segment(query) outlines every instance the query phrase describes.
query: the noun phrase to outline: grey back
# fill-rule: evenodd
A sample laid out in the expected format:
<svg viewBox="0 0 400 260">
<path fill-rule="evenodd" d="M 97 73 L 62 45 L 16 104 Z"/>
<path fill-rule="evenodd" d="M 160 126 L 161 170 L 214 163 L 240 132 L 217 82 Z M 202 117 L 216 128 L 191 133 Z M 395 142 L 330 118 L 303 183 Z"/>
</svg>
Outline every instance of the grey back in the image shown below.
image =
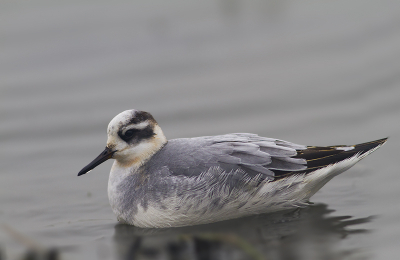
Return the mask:
<svg viewBox="0 0 400 260">
<path fill-rule="evenodd" d="M 271 170 L 290 171 L 300 171 L 306 169 L 307 160 L 299 158 L 291 158 L 297 155 L 297 150 L 302 150 L 308 147 L 276 139 L 261 137 L 255 134 L 239 133 L 216 136 L 210 136 L 191 138 L 172 139 L 145 164 L 145 172 L 149 174 L 166 173 L 177 176 L 187 176 L 189 177 L 198 176 L 216 166 L 226 173 L 242 171 L 252 177 L 262 174 L 267 179 L 274 179 L 274 172 Z"/>
</svg>

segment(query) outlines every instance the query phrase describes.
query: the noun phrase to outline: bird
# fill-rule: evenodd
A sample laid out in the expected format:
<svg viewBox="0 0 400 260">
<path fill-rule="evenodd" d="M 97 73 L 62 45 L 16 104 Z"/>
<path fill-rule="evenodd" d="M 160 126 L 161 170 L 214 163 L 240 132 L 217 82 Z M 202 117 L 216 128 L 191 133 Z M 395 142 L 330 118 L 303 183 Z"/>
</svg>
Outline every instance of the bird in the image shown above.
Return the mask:
<svg viewBox="0 0 400 260">
<path fill-rule="evenodd" d="M 143 228 L 164 228 L 199 225 L 258 214 L 309 206 L 309 198 L 334 177 L 348 169 L 384 144 L 388 138 L 355 145 L 315 146 L 305 146 L 278 139 L 264 137 L 249 133 L 237 133 L 189 138 L 167 139 L 157 122 L 149 112 L 132 109 L 121 112 L 110 121 L 107 130 L 107 145 L 103 152 L 79 172 L 78 176 L 85 174 L 110 158 L 115 160 L 111 168 L 108 184 L 108 196 L 111 207 L 119 222 Z"/>
</svg>

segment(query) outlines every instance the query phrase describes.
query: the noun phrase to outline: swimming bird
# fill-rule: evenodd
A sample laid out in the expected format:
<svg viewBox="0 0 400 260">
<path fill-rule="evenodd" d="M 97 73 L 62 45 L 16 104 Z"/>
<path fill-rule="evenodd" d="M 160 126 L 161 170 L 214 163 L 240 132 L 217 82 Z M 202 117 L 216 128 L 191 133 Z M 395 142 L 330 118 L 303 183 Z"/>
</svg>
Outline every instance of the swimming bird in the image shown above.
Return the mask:
<svg viewBox="0 0 400 260">
<path fill-rule="evenodd" d="M 111 169 L 108 184 L 108 196 L 111 207 L 120 222 L 146 228 L 164 228 L 202 224 L 298 207 L 306 206 L 310 197 L 335 176 L 343 172 L 384 144 L 387 138 L 356 145 L 341 145 L 324 147 L 300 145 L 277 139 L 262 137 L 255 134 L 242 133 L 167 140 L 160 127 L 150 113 L 133 109 L 124 111 L 113 118 L 108 126 L 107 132 L 108 138 L 105 150 L 96 158 L 79 172 L 78 176 L 85 174 L 108 159 L 115 159 Z"/>
</svg>

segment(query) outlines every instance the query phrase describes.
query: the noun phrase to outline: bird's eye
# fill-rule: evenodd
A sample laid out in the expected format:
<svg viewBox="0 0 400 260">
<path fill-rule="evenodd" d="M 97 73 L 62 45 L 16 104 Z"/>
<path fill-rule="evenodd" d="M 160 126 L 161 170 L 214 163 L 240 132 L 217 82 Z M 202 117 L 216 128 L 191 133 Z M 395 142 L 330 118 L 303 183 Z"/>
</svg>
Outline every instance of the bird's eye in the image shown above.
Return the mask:
<svg viewBox="0 0 400 260">
<path fill-rule="evenodd" d="M 138 131 L 135 129 L 129 129 L 131 130 L 127 130 L 124 135 L 126 137 L 130 138 L 130 137 L 134 136 L 134 134 Z"/>
</svg>

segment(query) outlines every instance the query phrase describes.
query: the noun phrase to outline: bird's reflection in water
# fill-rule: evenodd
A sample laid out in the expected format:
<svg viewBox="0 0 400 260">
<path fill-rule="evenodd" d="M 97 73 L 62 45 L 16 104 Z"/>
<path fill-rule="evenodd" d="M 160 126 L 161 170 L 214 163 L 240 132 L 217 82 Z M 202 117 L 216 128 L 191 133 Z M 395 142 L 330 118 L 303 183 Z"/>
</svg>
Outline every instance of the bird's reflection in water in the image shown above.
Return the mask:
<svg viewBox="0 0 400 260">
<path fill-rule="evenodd" d="M 317 204 L 306 208 L 272 214 L 267 214 L 199 226 L 163 229 L 144 229 L 122 224 L 116 225 L 114 237 L 118 258 L 123 260 L 130 259 L 177 259 L 198 260 L 219 259 L 223 260 L 260 259 L 350 259 L 353 254 L 360 256 L 358 248 L 344 251 L 336 248 L 335 243 L 349 235 L 357 233 L 364 233 L 368 230 L 360 229 L 352 229 L 353 225 L 365 223 L 371 221 L 371 217 L 355 219 L 349 216 L 328 217 L 333 210 L 329 210 L 325 204 Z"/>
</svg>

